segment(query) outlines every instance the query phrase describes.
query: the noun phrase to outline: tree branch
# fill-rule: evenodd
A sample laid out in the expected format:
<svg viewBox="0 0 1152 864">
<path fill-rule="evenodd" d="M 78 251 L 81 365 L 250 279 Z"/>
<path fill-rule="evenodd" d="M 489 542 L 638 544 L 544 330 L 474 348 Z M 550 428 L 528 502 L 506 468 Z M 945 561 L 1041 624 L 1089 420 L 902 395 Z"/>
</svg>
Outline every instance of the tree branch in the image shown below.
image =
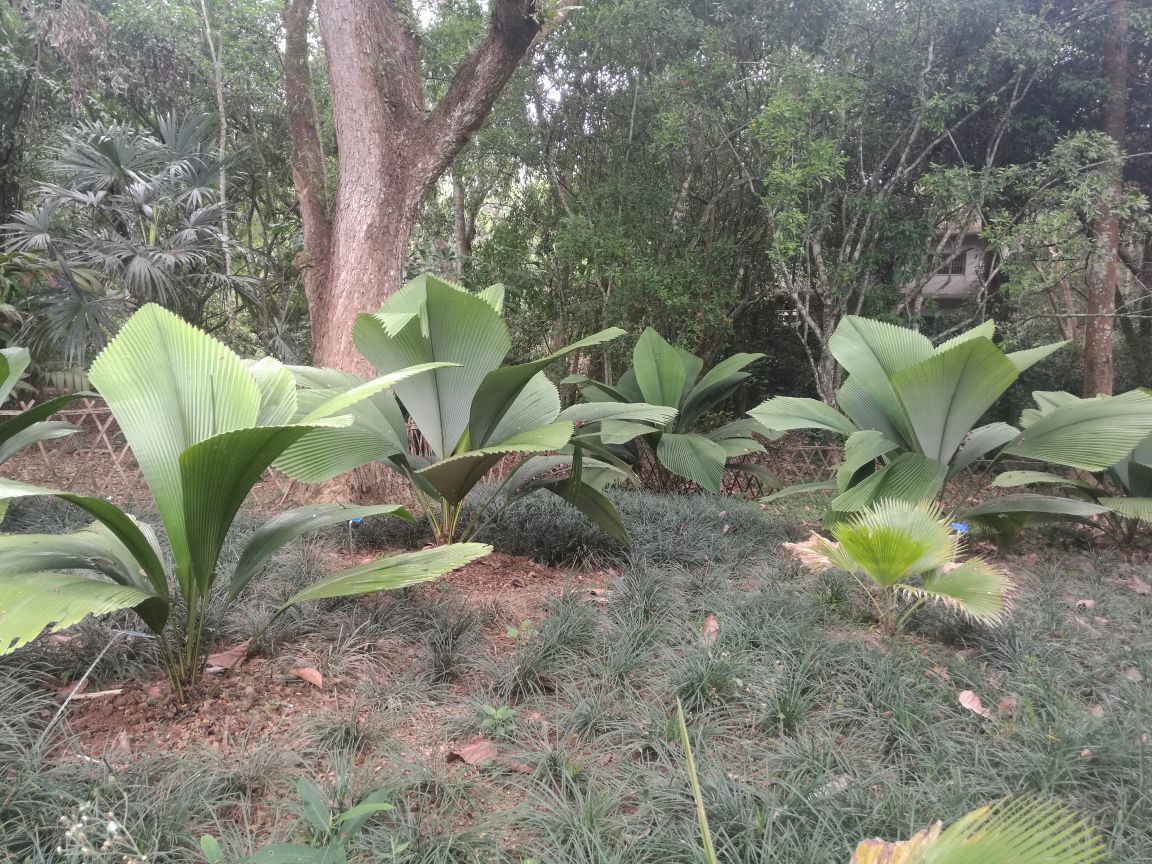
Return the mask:
<svg viewBox="0 0 1152 864">
<path fill-rule="evenodd" d="M 424 121 L 424 143 L 431 157 L 424 171 L 434 177 L 440 176 L 475 132 L 479 130 L 500 93 L 537 37 L 558 25 L 577 0 L 560 0 L 547 23 L 543 20 L 539 0 L 493 0 L 489 29 L 482 43 L 458 69 L 445 94 Z"/>
</svg>

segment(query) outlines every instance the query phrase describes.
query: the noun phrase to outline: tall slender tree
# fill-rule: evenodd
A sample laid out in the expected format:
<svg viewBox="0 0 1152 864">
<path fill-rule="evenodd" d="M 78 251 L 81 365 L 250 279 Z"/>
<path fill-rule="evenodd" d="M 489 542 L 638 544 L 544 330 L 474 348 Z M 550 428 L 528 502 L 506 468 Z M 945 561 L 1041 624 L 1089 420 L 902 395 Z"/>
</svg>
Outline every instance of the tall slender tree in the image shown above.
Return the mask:
<svg viewBox="0 0 1152 864">
<path fill-rule="evenodd" d="M 1101 201 L 1099 217 L 1095 229 L 1096 248 L 1095 263 L 1089 275 L 1085 308 L 1086 317 L 1084 355 L 1084 395 L 1112 394 L 1114 385 L 1113 336 L 1116 309 L 1117 273 L 1120 250 L 1120 222 L 1108 199 L 1120 200 L 1123 193 L 1123 170 L 1119 162 L 1112 170 L 1111 194 Z M 1128 57 L 1127 44 L 1127 0 L 1110 0 L 1107 9 L 1107 20 L 1102 57 L 1102 70 L 1106 85 L 1102 130 L 1115 140 L 1122 153 L 1126 142 Z"/>
</svg>

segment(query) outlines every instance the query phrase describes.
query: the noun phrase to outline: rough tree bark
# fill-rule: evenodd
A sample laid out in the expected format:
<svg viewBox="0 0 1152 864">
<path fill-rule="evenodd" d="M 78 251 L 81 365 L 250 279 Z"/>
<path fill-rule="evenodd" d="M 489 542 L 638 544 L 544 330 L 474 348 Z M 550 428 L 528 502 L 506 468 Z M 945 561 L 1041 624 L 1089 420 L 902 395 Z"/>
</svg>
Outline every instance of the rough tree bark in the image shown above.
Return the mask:
<svg viewBox="0 0 1152 864">
<path fill-rule="evenodd" d="M 556 23 L 574 0 L 564 0 L 548 11 L 536 0 L 492 0 L 489 28 L 482 42 L 458 69 L 438 105 L 426 107 L 419 41 L 408 9 L 398 0 L 317 0 L 320 29 L 328 64 L 338 157 L 337 188 L 329 210 L 308 61 L 307 26 L 312 0 L 286 0 L 284 17 L 286 32 L 285 73 L 293 151 L 293 174 L 304 222 L 305 278 L 312 322 L 313 364 L 366 374 L 370 371 L 352 344 L 351 327 L 358 313 L 373 310 L 401 285 L 407 243 L 425 196 L 484 121 L 516 67 L 548 23 Z"/>
<path fill-rule="evenodd" d="M 1120 250 L 1120 231 L 1119 220 L 1106 199 L 1101 205 L 1096 227 L 1094 263 L 1088 278 L 1088 292 L 1085 308 L 1084 380 L 1083 385 L 1084 397 L 1100 394 L 1112 394 L 1114 386 L 1113 351 L 1113 337 L 1116 306 L 1117 267 Z M 1112 137 L 1123 151 L 1126 135 L 1128 54 L 1127 49 L 1127 0 L 1110 0 L 1102 64 L 1107 86 L 1103 124 L 1105 132 Z M 1112 171 L 1111 197 L 1119 198 L 1123 185 L 1122 167 L 1118 164 Z"/>
</svg>

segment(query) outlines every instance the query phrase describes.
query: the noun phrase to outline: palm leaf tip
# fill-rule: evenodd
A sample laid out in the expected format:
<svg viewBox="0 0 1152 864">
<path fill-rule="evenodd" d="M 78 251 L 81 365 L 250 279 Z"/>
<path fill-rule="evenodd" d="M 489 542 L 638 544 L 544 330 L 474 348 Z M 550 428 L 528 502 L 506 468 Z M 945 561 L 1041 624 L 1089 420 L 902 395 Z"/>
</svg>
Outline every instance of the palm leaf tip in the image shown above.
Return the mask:
<svg viewBox="0 0 1152 864">
<path fill-rule="evenodd" d="M 818 572 L 824 572 L 835 568 L 835 564 L 828 554 L 833 543 L 813 531 L 806 540 L 796 543 L 782 543 L 781 548 L 786 555 L 794 559 L 806 568 Z"/>
<path fill-rule="evenodd" d="M 953 609 L 974 621 L 991 626 L 999 625 L 1012 607 L 1015 585 L 1007 571 L 982 559 L 976 558 L 961 563 L 951 562 L 942 565 L 935 574 L 926 575 L 920 586 L 902 586 L 903 593 L 910 596 L 931 600 Z"/>
<path fill-rule="evenodd" d="M 1081 819 L 1060 803 L 1048 800 L 1026 797 L 1015 799 L 1004 799 L 970 813 L 956 821 L 918 856 L 910 860 L 909 864 L 988 864 L 995 862 L 1011 862 L 1015 864 L 1093 864 L 1104 859 L 1105 848 L 1101 838 Z"/>
</svg>

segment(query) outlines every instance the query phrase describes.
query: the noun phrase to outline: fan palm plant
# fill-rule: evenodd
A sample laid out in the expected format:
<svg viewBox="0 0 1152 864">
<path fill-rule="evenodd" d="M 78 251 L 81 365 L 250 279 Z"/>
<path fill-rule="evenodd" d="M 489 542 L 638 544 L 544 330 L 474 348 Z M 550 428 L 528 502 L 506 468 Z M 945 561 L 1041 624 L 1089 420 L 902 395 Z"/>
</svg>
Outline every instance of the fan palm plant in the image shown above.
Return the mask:
<svg viewBox="0 0 1152 864">
<path fill-rule="evenodd" d="M 959 564 L 960 536 L 935 504 L 887 498 L 851 518 L 837 522 L 832 528 L 833 541 L 814 533 L 803 543 L 783 544 L 785 549 L 805 566 L 816 571 L 840 569 L 856 577 L 876 608 L 882 630 L 891 635 L 896 634 L 914 611 L 925 602 L 941 603 L 978 622 L 999 624 L 1007 610 L 1012 587 L 1005 573 L 980 559 L 970 559 Z M 869 582 L 860 582 L 861 573 Z"/>
<path fill-rule="evenodd" d="M 155 135 L 117 123 L 87 122 L 66 133 L 46 167 L 54 182 L 41 185 L 35 208 L 17 212 L 3 228 L 3 249 L 31 257 L 31 269 L 40 274 L 24 332 L 30 346 L 39 351 L 61 350 L 69 364 L 83 365 L 88 349 L 100 349 L 125 315 L 146 302 L 156 302 L 194 322 L 203 322 L 212 298 L 222 290 L 239 288 L 244 280 L 226 274 L 220 229 L 221 207 L 215 202 L 220 164 L 205 143 L 206 122 L 203 117 L 181 121 L 161 118 Z"/>
<path fill-rule="evenodd" d="M 378 394 L 349 409 L 355 421 L 346 428 L 325 430 L 290 449 L 276 464 L 289 475 L 308 482 L 319 482 L 376 461 L 401 474 L 408 481 L 439 543 L 473 536 L 494 511 L 512 498 L 541 488 L 559 495 L 624 544 L 628 538 L 615 510 L 601 490 L 605 482 L 626 476 L 625 469 L 586 456 L 577 425 L 606 417 L 663 420 L 670 410 L 659 406 L 573 406 L 562 412 L 558 390 L 542 371 L 568 354 L 620 337 L 624 331 L 612 327 L 530 362 L 503 366 L 511 342 L 502 314 L 503 292 L 499 285 L 477 294 L 429 275 L 421 275 L 390 297 L 377 313 L 360 315 L 354 330 L 355 346 L 384 376 L 411 364 L 441 361 L 460 365 L 399 383 L 392 392 Z M 301 407 L 362 386 L 356 376 L 300 370 Z M 503 457 L 518 454 L 525 456 L 506 477 L 497 493 L 466 517 L 465 500 Z M 418 433 L 420 446 L 413 446 L 407 429 L 409 420 Z"/>
<path fill-rule="evenodd" d="M 1131 543 L 1140 522 L 1152 522 L 1152 436 L 1143 439 L 1121 458 L 1105 469 L 1068 471 L 1066 459 L 1045 459 L 1043 450 L 1033 450 L 1039 463 L 1035 469 L 1012 470 L 1001 473 L 992 482 L 992 487 L 1003 488 L 1037 487 L 1059 489 L 1070 498 L 1096 504 L 1116 529 L 1122 530 Z M 1111 406 L 1114 414 L 1125 411 L 1126 400 L 1116 401 L 1114 397 L 1098 396 L 1091 399 L 1084 399 L 1062 391 L 1035 391 L 1033 397 L 1037 407 L 1022 411 L 1020 426 L 1026 436 L 1037 430 L 1042 433 L 1053 417 L 1066 423 L 1079 418 L 1091 418 Z M 1024 525 L 1022 519 L 996 509 L 998 499 L 993 499 L 984 507 L 976 508 L 975 518 L 1000 534 L 1010 534 Z M 1098 464 L 1090 429 L 1082 444 L 1092 466 Z"/>
<path fill-rule="evenodd" d="M 750 376 L 744 369 L 765 355 L 757 353 L 737 353 L 703 372 L 703 359 L 669 343 L 650 327 L 644 331 L 633 350 L 633 364 L 613 386 L 578 375 L 569 376 L 563 383 L 576 384 L 587 402 L 613 402 L 625 405 L 644 403 L 664 406 L 676 412 L 667 422 L 656 424 L 632 420 L 610 419 L 599 422 L 600 442 L 607 447 L 629 445 L 633 463 L 642 463 L 640 444 L 647 448 L 659 488 L 668 489 L 671 474 L 687 480 L 713 492 L 720 490 L 726 468 L 754 474 L 766 488 L 777 488 L 777 482 L 761 465 L 734 460 L 744 455 L 765 450 L 755 435 L 771 436 L 759 422 L 745 419 L 701 430 L 710 414 Z"/>
<path fill-rule="evenodd" d="M 968 813 L 946 828 L 939 822 L 907 841 L 888 843 L 878 840 L 862 841 L 857 848 L 849 864 L 1093 864 L 1105 859 L 1106 849 L 1100 837 L 1082 820 L 1062 805 L 1049 800 L 1025 797 L 1013 799 L 1006 798 Z"/>
<path fill-rule="evenodd" d="M 829 522 L 866 508 L 882 498 L 933 500 L 939 498 L 946 484 L 981 459 L 1000 454 L 1024 458 L 1036 458 L 1083 470 L 1106 470 L 1152 432 L 1152 394 L 1134 391 L 1073 410 L 1064 405 L 1026 431 L 1002 422 L 976 425 L 1021 373 L 1063 346 L 1058 343 L 1006 354 L 992 341 L 995 325 L 991 320 L 934 348 L 924 335 L 888 323 L 848 316 L 830 339 L 830 349 L 848 375 L 837 396 L 838 409 L 812 399 L 776 396 L 748 413 L 770 430 L 819 429 L 845 438 L 844 455 L 834 480 L 775 493 L 827 488 L 837 492 L 830 505 Z M 1034 518 L 1083 517 L 1102 512 L 1104 508 L 1081 501 L 1052 496 L 1036 495 L 998 499 L 983 506 Z"/>
<path fill-rule="evenodd" d="M 170 573 L 154 531 L 102 499 L 0 479 L 0 498 L 53 495 L 83 508 L 97 520 L 90 527 L 72 535 L 0 535 L 0 654 L 9 652 L 49 630 L 70 626 L 86 616 L 131 607 L 158 637 L 161 657 L 178 694 L 197 682 L 203 668 L 206 611 L 211 590 L 218 577 L 218 558 L 236 513 L 267 467 L 293 444 L 320 430 L 348 425 L 352 419 L 341 413 L 357 402 L 413 376 L 442 367 L 436 363 L 405 367 L 313 406 L 300 417 L 292 373 L 273 359 L 247 364 L 218 341 L 157 306 L 148 304 L 134 315 L 92 365 L 90 379 L 108 405 L 133 452 L 165 530 L 172 561 Z M 488 553 L 490 546 L 462 544 L 375 560 L 328 576 L 288 599 L 276 614 L 304 600 L 364 594 L 426 581 Z M 411 519 L 404 509 L 392 504 L 355 508 L 320 503 L 279 514 L 250 536 L 231 579 L 229 598 L 235 598 L 284 544 L 310 530 L 354 518 L 382 514 Z"/>
</svg>

